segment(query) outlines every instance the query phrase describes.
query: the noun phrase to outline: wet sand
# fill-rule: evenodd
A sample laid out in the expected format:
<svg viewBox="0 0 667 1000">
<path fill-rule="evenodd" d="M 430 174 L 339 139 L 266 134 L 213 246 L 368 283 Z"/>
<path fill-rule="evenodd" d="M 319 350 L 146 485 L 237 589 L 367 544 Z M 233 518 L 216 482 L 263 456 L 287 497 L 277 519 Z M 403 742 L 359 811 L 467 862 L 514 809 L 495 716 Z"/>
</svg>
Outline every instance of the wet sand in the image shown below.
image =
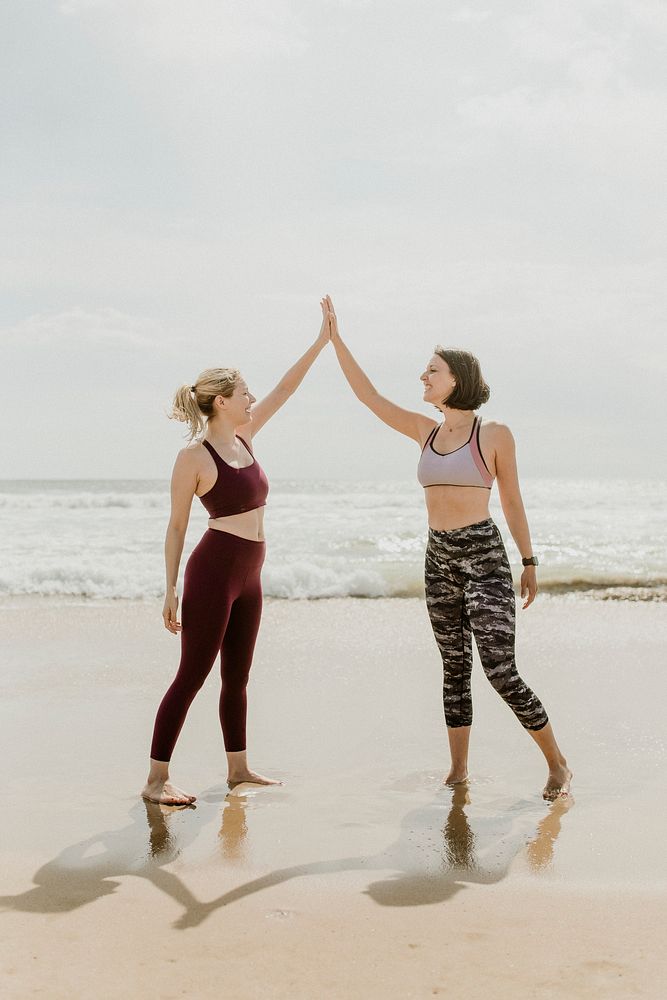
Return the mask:
<svg viewBox="0 0 667 1000">
<path fill-rule="evenodd" d="M 1 846 L 0 963 L 4 997 L 53 997 L 414 998 L 463 994 L 468 997 L 657 997 L 662 995 L 662 936 L 667 911 L 664 710 L 666 605 L 546 597 L 520 616 L 518 660 L 521 673 L 542 698 L 575 772 L 573 803 L 548 806 L 540 797 L 546 771 L 537 750 L 487 683 L 477 662 L 473 688 L 475 717 L 470 785 L 450 791 L 439 785 L 448 760 L 440 699 L 440 665 L 422 602 L 415 600 L 268 601 L 251 680 L 249 739 L 252 765 L 286 781 L 282 788 L 227 790 L 217 716 L 217 677 L 214 671 L 193 706 L 174 757 L 173 778 L 200 797 L 194 810 L 161 809 L 137 799 L 155 708 L 177 665 L 178 641 L 162 630 L 159 605 L 124 602 L 60 603 L 41 598 L 2 601 L 2 752 L 7 772 Z"/>
</svg>

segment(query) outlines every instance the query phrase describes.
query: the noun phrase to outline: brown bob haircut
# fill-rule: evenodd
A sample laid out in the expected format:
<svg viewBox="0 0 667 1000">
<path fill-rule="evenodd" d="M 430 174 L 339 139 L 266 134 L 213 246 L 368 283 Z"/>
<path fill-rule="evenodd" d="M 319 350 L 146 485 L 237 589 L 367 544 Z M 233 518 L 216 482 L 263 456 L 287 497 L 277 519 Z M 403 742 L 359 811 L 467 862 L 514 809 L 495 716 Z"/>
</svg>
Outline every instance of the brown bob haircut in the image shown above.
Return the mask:
<svg viewBox="0 0 667 1000">
<path fill-rule="evenodd" d="M 475 410 L 481 405 L 487 402 L 490 396 L 490 389 L 483 377 L 478 359 L 470 352 L 458 349 L 446 349 L 438 345 L 433 352 L 446 362 L 455 380 L 456 384 L 452 392 L 445 401 L 447 406 L 453 409 L 468 410 Z"/>
</svg>

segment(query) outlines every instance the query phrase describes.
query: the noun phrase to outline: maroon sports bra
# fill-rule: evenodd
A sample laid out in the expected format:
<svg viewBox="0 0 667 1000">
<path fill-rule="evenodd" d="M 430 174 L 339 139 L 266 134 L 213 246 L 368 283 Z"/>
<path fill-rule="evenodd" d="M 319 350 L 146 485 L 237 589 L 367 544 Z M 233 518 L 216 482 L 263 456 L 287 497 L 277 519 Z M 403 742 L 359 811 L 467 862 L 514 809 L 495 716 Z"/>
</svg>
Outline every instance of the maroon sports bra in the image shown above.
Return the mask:
<svg viewBox="0 0 667 1000">
<path fill-rule="evenodd" d="M 252 465 L 238 469 L 231 466 L 222 459 L 207 440 L 201 440 L 214 460 L 217 470 L 217 478 L 212 488 L 199 498 L 211 518 L 215 518 L 232 515 L 256 509 L 265 505 L 269 489 L 267 477 L 254 457 L 250 448 L 242 438 L 238 438 L 253 458 Z"/>
</svg>

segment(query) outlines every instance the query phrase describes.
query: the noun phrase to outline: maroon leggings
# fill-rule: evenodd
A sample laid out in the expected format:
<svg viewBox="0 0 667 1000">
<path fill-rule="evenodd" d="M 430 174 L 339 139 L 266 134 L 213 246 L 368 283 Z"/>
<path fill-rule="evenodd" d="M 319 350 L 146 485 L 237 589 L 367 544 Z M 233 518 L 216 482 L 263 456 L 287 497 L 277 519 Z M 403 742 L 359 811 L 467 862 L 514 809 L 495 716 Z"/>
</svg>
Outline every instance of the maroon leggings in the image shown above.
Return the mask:
<svg viewBox="0 0 667 1000">
<path fill-rule="evenodd" d="M 260 573 L 265 554 L 265 542 L 245 539 L 210 527 L 191 554 L 185 569 L 182 605 L 181 658 L 177 674 L 161 703 L 156 716 L 151 752 L 152 759 L 169 762 L 189 708 L 220 652 L 222 685 L 219 706 L 220 719 L 226 752 L 240 751 L 246 749 L 246 688 L 262 612 L 262 595 Z"/>
</svg>

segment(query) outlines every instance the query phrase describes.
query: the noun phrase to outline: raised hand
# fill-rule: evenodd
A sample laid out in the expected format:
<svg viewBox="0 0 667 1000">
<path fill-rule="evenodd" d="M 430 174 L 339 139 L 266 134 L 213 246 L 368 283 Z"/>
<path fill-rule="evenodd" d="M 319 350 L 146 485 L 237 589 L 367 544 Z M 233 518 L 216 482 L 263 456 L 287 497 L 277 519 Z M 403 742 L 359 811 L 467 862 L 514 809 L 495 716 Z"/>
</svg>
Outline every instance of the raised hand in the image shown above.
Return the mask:
<svg viewBox="0 0 667 1000">
<path fill-rule="evenodd" d="M 329 342 L 331 338 L 330 333 L 330 324 L 328 303 L 326 298 L 320 299 L 320 304 L 322 311 L 322 324 L 317 339 L 317 343 L 321 345 Z"/>
<path fill-rule="evenodd" d="M 339 336 L 336 313 L 331 298 L 327 295 L 324 300 L 326 304 L 330 335 L 332 340 Z"/>
</svg>

